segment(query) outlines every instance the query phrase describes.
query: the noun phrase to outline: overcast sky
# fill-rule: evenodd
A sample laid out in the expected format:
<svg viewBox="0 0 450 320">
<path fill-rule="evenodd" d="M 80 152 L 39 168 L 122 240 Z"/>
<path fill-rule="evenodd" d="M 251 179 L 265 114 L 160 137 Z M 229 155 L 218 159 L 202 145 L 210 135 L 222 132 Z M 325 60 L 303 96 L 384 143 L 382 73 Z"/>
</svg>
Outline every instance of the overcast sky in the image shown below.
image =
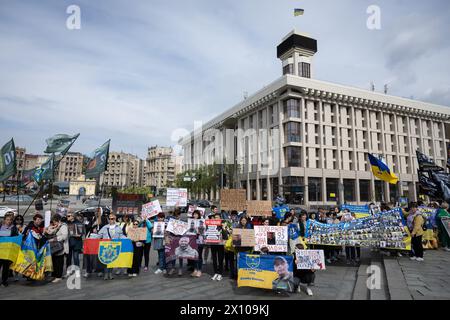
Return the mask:
<svg viewBox="0 0 450 320">
<path fill-rule="evenodd" d="M 314 61 L 315 79 L 368 89 L 372 80 L 377 91 L 382 91 L 384 83 L 389 83 L 389 94 L 450 106 L 450 1 L 442 0 L 419 1 L 311 0 L 300 1 L 286 0 L 171 0 L 122 1 L 104 0 L 85 0 L 23 1 L 2 0 L 0 10 L 0 111 L 1 145 L 13 136 L 17 146 L 26 147 L 28 153 L 42 153 L 45 148 L 45 139 L 57 133 L 81 134 L 71 150 L 88 153 L 111 138 L 111 150 L 130 152 L 145 159 L 148 145 L 175 145 L 170 136 L 175 129 L 193 130 L 194 121 L 207 121 L 239 102 L 245 90 L 251 94 L 281 76 L 281 63 L 276 57 L 276 47 L 287 33 L 294 28 L 318 40 L 318 51 Z M 369 30 L 366 26 L 367 6 L 377 4 L 381 10 L 381 30 Z M 81 30 L 66 29 L 67 6 L 75 4 L 81 8 Z M 293 17 L 295 7 L 305 9 L 304 16 Z"/>
</svg>

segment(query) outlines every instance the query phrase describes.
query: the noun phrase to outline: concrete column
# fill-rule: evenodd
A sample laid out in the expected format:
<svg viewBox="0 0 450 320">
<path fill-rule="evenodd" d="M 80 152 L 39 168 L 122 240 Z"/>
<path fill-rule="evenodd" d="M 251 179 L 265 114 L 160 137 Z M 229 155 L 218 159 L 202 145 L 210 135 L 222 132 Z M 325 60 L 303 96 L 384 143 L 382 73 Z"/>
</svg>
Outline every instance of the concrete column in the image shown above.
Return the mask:
<svg viewBox="0 0 450 320">
<path fill-rule="evenodd" d="M 369 122 L 370 124 L 370 113 L 368 109 L 366 109 L 365 112 L 366 125 L 367 137 L 367 149 L 369 153 L 373 153 L 372 140 L 372 139 Z M 370 186 L 370 193 L 371 197 L 370 197 L 372 202 L 375 202 L 376 197 L 375 194 L 375 179 L 373 174 L 371 175 Z M 367 157 L 365 161 L 368 161 Z"/>
<path fill-rule="evenodd" d="M 278 194 L 281 195 L 283 194 L 283 190 L 282 186 L 281 186 L 283 182 L 282 179 L 282 169 L 286 166 L 285 162 L 283 145 L 285 140 L 284 138 L 283 121 L 284 117 L 283 112 L 283 104 L 281 100 L 278 101 L 279 121 L 279 153 L 279 162 L 278 183 Z"/>
<path fill-rule="evenodd" d="M 308 209 L 309 211 L 309 191 L 308 180 L 309 180 L 307 175 L 305 173 L 304 180 L 304 186 L 305 184 L 304 191 L 304 204 Z"/>
<path fill-rule="evenodd" d="M 267 200 L 273 201 L 271 200 L 273 200 L 272 193 L 271 183 L 270 179 L 270 175 L 268 175 L 266 179 L 267 187 Z"/>
<path fill-rule="evenodd" d="M 361 205 L 360 195 L 360 191 L 359 178 L 356 178 L 355 181 L 355 188 L 356 196 L 356 200 L 359 206 L 360 203 Z"/>
<path fill-rule="evenodd" d="M 302 145 L 301 150 L 301 165 L 304 169 L 305 168 L 307 167 L 306 158 L 306 148 L 307 141 L 306 143 L 305 126 L 305 111 L 306 103 L 305 98 L 301 98 L 300 103 L 300 109 L 301 125 L 300 123 L 301 129 L 301 141 Z M 306 174 L 306 169 L 305 171 L 305 176 Z"/>
</svg>

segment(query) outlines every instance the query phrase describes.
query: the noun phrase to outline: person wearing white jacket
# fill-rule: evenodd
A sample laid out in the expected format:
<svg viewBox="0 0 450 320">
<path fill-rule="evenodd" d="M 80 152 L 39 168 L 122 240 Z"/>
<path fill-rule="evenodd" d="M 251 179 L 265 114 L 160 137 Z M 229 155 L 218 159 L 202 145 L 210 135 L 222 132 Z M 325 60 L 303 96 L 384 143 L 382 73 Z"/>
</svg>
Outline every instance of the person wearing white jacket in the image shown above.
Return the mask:
<svg viewBox="0 0 450 320">
<path fill-rule="evenodd" d="M 61 216 L 57 214 L 54 214 L 51 220 L 51 225 L 44 230 L 45 235 L 49 240 L 52 253 L 53 272 L 52 275 L 55 278 L 52 282 L 56 283 L 62 280 L 64 264 L 64 257 L 69 253 L 68 232 L 68 228 L 66 224 L 61 221 Z M 57 242 L 60 245 L 56 245 Z"/>
</svg>

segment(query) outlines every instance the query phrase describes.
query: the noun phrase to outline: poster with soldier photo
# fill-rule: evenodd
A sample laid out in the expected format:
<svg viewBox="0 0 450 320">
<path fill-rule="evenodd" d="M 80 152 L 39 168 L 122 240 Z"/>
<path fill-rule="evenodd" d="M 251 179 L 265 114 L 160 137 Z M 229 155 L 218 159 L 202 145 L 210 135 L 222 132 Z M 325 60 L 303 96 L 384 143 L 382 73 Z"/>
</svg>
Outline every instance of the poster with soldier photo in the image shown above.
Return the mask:
<svg viewBox="0 0 450 320">
<path fill-rule="evenodd" d="M 165 253 L 166 261 L 172 261 L 176 259 L 198 260 L 199 256 L 197 251 L 198 247 L 196 239 L 196 236 L 190 235 L 186 235 L 180 236 L 167 233 L 165 239 Z"/>
<path fill-rule="evenodd" d="M 262 247 L 267 247 L 270 252 L 287 252 L 288 236 L 288 230 L 287 226 L 254 226 L 255 240 L 255 251 L 260 251 Z"/>
<path fill-rule="evenodd" d="M 153 238 L 164 238 L 165 224 L 165 222 L 154 222 L 153 229 L 153 235 L 152 233 Z"/>
</svg>

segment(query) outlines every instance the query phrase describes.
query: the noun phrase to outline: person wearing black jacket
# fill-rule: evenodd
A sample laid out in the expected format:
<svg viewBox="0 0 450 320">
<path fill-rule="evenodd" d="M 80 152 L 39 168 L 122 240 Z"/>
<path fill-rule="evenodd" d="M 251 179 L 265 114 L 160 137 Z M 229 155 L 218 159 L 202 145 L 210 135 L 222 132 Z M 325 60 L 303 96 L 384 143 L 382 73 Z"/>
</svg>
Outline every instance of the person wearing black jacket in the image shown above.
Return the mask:
<svg viewBox="0 0 450 320">
<path fill-rule="evenodd" d="M 83 236 L 85 236 L 85 226 L 77 219 L 75 219 L 73 212 L 69 212 L 66 217 L 67 219 L 67 223 L 69 234 L 69 253 L 66 260 L 66 265 L 67 269 L 72 263 L 72 258 L 73 258 L 73 262 L 76 266 L 80 267 L 80 262 L 79 255 L 81 254 L 83 246 Z"/>
<path fill-rule="evenodd" d="M 16 236 L 19 234 L 17 229 L 15 225 L 13 223 L 14 214 L 10 212 L 7 212 L 4 217 L 3 222 L 0 227 L 0 237 L 4 236 L 5 237 L 11 237 Z M 7 287 L 8 286 L 9 268 L 12 262 L 10 260 L 0 259 L 0 268 L 2 268 L 2 280 L 1 284 L 5 287 Z"/>
</svg>

